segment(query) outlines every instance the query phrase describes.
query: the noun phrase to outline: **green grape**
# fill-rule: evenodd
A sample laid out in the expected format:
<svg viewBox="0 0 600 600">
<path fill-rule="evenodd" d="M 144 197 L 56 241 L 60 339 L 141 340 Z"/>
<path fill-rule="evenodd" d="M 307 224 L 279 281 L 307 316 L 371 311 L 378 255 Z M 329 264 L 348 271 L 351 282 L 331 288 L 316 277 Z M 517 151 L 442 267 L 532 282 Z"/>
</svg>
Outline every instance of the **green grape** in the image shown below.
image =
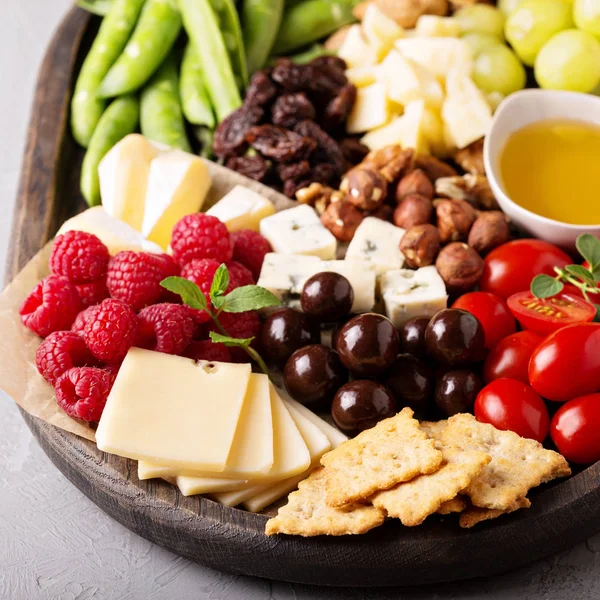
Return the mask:
<svg viewBox="0 0 600 600">
<path fill-rule="evenodd" d="M 563 0 L 524 0 L 507 19 L 505 29 L 506 38 L 509 42 L 519 57 L 526 65 L 533 66 L 537 55 L 541 48 L 554 34 L 566 29 L 573 27 L 572 12 L 571 5 Z"/>
<path fill-rule="evenodd" d="M 495 45 L 501 45 L 502 43 L 497 36 L 484 33 L 479 33 L 476 32 L 465 34 L 462 38 L 471 48 L 473 56 L 475 56 L 483 49 Z"/>
<path fill-rule="evenodd" d="M 524 88 L 526 83 L 526 75 L 524 67 L 511 49 L 504 45 L 497 44 L 483 49 L 477 54 L 473 64 L 472 78 L 477 86 L 486 92 L 499 92 L 505 96 Z"/>
<path fill-rule="evenodd" d="M 502 40 L 504 39 L 504 25 L 505 17 L 503 13 L 494 7 L 486 4 L 473 4 L 459 9 L 453 16 L 459 23 L 462 34 L 475 32 L 493 35 Z"/>
<path fill-rule="evenodd" d="M 587 93 L 593 91 L 600 82 L 600 42 L 590 33 L 574 29 L 570 29 L 559 33 L 552 37 L 543 47 L 539 53 L 535 63 L 535 77 L 541 88 L 574 91 Z"/>
<path fill-rule="evenodd" d="M 574 7 L 574 18 L 576 26 L 580 29 L 596 36 L 600 37 L 600 0 L 575 0 Z"/>
<path fill-rule="evenodd" d="M 499 10 L 503 12 L 507 18 L 517 7 L 523 0 L 498 0 L 497 6 Z"/>
</svg>

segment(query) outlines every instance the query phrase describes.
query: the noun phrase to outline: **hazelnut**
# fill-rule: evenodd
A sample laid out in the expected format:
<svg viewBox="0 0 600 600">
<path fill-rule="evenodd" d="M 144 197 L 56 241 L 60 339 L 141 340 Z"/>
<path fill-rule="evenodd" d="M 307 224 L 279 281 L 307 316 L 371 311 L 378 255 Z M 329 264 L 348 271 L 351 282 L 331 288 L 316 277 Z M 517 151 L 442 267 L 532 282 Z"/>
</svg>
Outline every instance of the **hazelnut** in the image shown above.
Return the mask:
<svg viewBox="0 0 600 600">
<path fill-rule="evenodd" d="M 430 224 L 423 224 L 411 227 L 403 236 L 400 243 L 400 250 L 405 257 L 405 261 L 407 266 L 414 269 L 426 266 L 432 265 L 440 249 L 440 240 L 439 233 L 436 227 Z"/>
<path fill-rule="evenodd" d="M 368 213 L 368 217 L 369 216 L 375 217 L 387 221 L 391 221 L 393 216 L 394 209 L 388 204 L 383 204 L 376 210 Z"/>
<path fill-rule="evenodd" d="M 477 214 L 473 207 L 467 202 L 463 200 L 440 200 L 435 202 L 437 219 L 437 225 L 440 235 L 440 239 L 442 243 L 461 241 L 466 240 L 470 230 L 477 216 Z"/>
<path fill-rule="evenodd" d="M 340 186 L 340 190 L 346 194 L 347 200 L 362 210 L 375 210 L 382 204 L 386 197 L 388 185 L 386 179 L 376 170 L 367 166 L 358 166 L 349 171 L 344 177 Z"/>
<path fill-rule="evenodd" d="M 467 292 L 473 288 L 479 280 L 482 274 L 484 266 L 484 261 L 476 251 L 465 243 L 457 242 L 453 242 L 442 249 L 438 255 L 435 265 L 446 286 L 449 293 L 455 295 Z"/>
<path fill-rule="evenodd" d="M 416 168 L 422 169 L 431 181 L 433 182 L 442 177 L 450 177 L 458 175 L 457 171 L 451 166 L 445 162 L 433 156 L 424 154 L 420 154 L 415 157 L 414 166 Z"/>
<path fill-rule="evenodd" d="M 353 238 L 356 230 L 364 218 L 364 214 L 352 204 L 346 200 L 341 200 L 336 202 L 332 202 L 326 209 L 321 216 L 321 222 L 339 241 L 348 242 Z"/>
<path fill-rule="evenodd" d="M 423 170 L 419 169 L 415 169 L 400 180 L 396 192 L 396 200 L 398 203 L 405 197 L 409 195 L 416 194 L 423 196 L 431 200 L 434 195 L 434 187 Z"/>
<path fill-rule="evenodd" d="M 473 224 L 468 237 L 468 244 L 472 247 L 479 253 L 483 255 L 489 252 L 509 240 L 510 234 L 507 217 L 500 211 L 487 211 L 480 214 Z"/>
<path fill-rule="evenodd" d="M 407 173 L 412 167 L 412 162 L 414 153 L 412 149 L 403 149 L 398 145 L 391 145 L 378 150 L 370 152 L 361 164 L 372 167 L 380 172 L 389 183 L 395 181 L 403 175 Z"/>
<path fill-rule="evenodd" d="M 433 211 L 432 201 L 425 197 L 415 194 L 411 194 L 401 200 L 394 212 L 393 221 L 396 226 L 406 229 L 408 229 L 416 225 L 430 223 Z"/>
</svg>

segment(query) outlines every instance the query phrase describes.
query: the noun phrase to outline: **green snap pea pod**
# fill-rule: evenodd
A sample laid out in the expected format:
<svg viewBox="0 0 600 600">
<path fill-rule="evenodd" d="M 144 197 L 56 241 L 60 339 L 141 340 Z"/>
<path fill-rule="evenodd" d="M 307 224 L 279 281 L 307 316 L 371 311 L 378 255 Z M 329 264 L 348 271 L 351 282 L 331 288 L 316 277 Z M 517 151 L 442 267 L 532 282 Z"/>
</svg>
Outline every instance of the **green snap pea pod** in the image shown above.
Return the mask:
<svg viewBox="0 0 600 600">
<path fill-rule="evenodd" d="M 244 0 L 242 6 L 242 18 L 244 26 L 244 40 L 248 72 L 251 74 L 260 69 L 265 65 L 275 40 L 283 16 L 284 0 Z"/>
<path fill-rule="evenodd" d="M 124 50 L 103 80 L 99 89 L 99 95 L 106 97 L 112 97 L 135 91 L 145 84 L 161 65 L 176 41 L 181 29 L 181 16 L 178 9 L 176 0 L 147 0 L 136 27 Z"/>
<path fill-rule="evenodd" d="M 203 125 L 212 129 L 215 125 L 215 118 L 205 85 L 203 72 L 196 51 L 191 42 L 188 42 L 184 52 L 180 74 L 180 96 L 184 117 L 191 123 L 195 125 Z"/>
<path fill-rule="evenodd" d="M 335 52 L 329 50 L 322 45 L 317 43 L 313 45 L 306 50 L 297 54 L 290 56 L 290 59 L 297 64 L 306 64 L 310 62 L 314 59 L 323 56 L 330 56 L 335 55 Z"/>
<path fill-rule="evenodd" d="M 127 95 L 115 99 L 104 112 L 95 130 L 84 158 L 81 171 L 80 185 L 82 193 L 89 206 L 94 206 L 101 203 L 98 171 L 98 165 L 109 150 L 127 135 L 136 131 L 139 121 L 140 112 L 138 98 L 133 95 Z"/>
<path fill-rule="evenodd" d="M 106 101 L 97 96 L 97 90 L 106 74 L 124 49 L 138 19 L 145 0 L 114 0 L 111 11 L 103 20 L 99 30 L 89 52 L 84 61 L 77 79 L 71 104 L 71 127 L 74 138 L 82 147 L 87 147 L 106 106 Z"/>
<path fill-rule="evenodd" d="M 113 4 L 113 0 L 77 0 L 76 4 L 81 8 L 93 14 L 100 16 L 106 16 L 109 12 Z"/>
<path fill-rule="evenodd" d="M 234 0 L 209 0 L 218 20 L 221 31 L 230 59 L 233 71 L 237 79 L 238 86 L 241 90 L 248 85 L 248 74 L 243 36 L 240 21 Z"/>
<path fill-rule="evenodd" d="M 141 93 L 140 108 L 140 124 L 142 134 L 150 140 L 189 152 L 192 151 L 187 136 L 179 95 L 179 86 L 176 65 L 173 55 L 170 55 L 164 62 Z"/>
<path fill-rule="evenodd" d="M 206 83 L 206 88 L 217 116 L 218 121 L 221 121 L 242 104 L 241 97 L 225 42 L 221 33 L 218 20 L 209 0 L 179 0 L 179 5 L 183 19 L 184 26 L 197 53 Z"/>
<path fill-rule="evenodd" d="M 293 6 L 285 12 L 273 49 L 273 53 L 279 55 L 284 54 L 311 43 L 334 32 L 339 28 L 356 20 L 352 13 L 353 8 L 357 4 L 356 0 L 306 0 Z"/>
<path fill-rule="evenodd" d="M 209 159 L 213 159 L 213 141 L 214 135 L 212 130 L 206 127 L 195 127 L 194 130 L 194 134 L 196 138 L 200 144 L 200 148 L 199 155 L 204 158 Z"/>
</svg>

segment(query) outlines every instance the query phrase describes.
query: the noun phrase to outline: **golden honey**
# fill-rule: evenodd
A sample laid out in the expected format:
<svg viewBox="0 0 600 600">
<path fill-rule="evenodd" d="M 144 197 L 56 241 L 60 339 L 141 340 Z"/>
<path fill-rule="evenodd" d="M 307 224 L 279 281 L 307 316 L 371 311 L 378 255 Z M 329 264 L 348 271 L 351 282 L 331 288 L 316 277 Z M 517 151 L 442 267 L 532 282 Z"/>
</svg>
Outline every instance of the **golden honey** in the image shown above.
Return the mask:
<svg viewBox="0 0 600 600">
<path fill-rule="evenodd" d="M 565 223 L 581 225 L 600 225 L 600 126 L 574 120 L 546 120 L 531 124 L 513 133 L 508 139 L 500 155 L 500 173 L 505 193 L 516 203 L 533 213 Z"/>
</svg>

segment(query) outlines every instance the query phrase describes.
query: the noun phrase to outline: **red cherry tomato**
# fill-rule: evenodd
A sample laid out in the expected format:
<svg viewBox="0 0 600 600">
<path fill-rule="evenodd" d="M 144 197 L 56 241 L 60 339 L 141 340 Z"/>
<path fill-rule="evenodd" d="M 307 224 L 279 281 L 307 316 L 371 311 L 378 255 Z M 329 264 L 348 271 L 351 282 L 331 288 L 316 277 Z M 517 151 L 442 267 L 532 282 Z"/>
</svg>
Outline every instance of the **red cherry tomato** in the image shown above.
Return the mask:
<svg viewBox="0 0 600 600">
<path fill-rule="evenodd" d="M 514 318 L 511 314 L 506 303 L 502 298 L 490 293 L 477 291 L 468 293 L 461 296 L 453 303 L 452 308 L 457 308 L 465 310 L 471 313 L 479 320 L 483 327 L 485 336 L 485 347 L 489 349 L 494 347 L 501 339 L 516 331 L 516 323 Z"/>
<path fill-rule="evenodd" d="M 483 388 L 476 398 L 474 413 L 478 421 L 494 425 L 497 429 L 513 431 L 522 437 L 530 438 L 541 442 L 546 438 L 549 428 L 549 415 L 546 405 L 532 387 L 520 381 L 507 378 L 502 378 L 494 381 Z"/>
<path fill-rule="evenodd" d="M 518 380 L 528 384 L 528 366 L 531 355 L 543 340 L 542 336 L 530 331 L 520 331 L 504 338 L 489 352 L 483 367 L 483 379 L 487 383 L 500 378 L 509 378 Z"/>
<path fill-rule="evenodd" d="M 518 292 L 528 290 L 534 276 L 540 274 L 554 275 L 553 266 L 563 267 L 572 262 L 569 256 L 557 247 L 545 241 L 533 239 L 522 239 L 505 243 L 488 254 L 484 261 L 484 270 L 478 286 L 483 291 L 487 291 L 498 295 L 505 299 Z"/>
<path fill-rule="evenodd" d="M 531 357 L 528 370 L 529 380 L 532 386 L 542 397 L 554 401 L 563 402 L 576 397 L 600 391 L 600 324 L 592 323 L 579 323 L 562 328 L 550 335 L 536 348 Z"/>
<path fill-rule="evenodd" d="M 564 289 L 580 298 L 585 299 L 580 289 L 574 285 L 566 283 Z M 588 301 L 594 304 L 600 304 L 600 293 L 587 293 Z M 589 269 L 590 265 L 586 260 L 582 265 L 584 268 Z"/>
<path fill-rule="evenodd" d="M 600 460 L 600 407 L 600 393 L 595 393 L 576 398 L 564 404 L 553 417 L 550 428 L 550 434 L 559 451 L 567 460 L 581 464 L 590 464 Z"/>
<path fill-rule="evenodd" d="M 547 335 L 560 328 L 571 324 L 591 321 L 596 313 L 595 306 L 573 295 L 563 292 L 546 299 L 538 299 L 529 290 L 512 295 L 508 300 L 508 307 L 524 329 L 533 331 L 542 335 Z"/>
</svg>

